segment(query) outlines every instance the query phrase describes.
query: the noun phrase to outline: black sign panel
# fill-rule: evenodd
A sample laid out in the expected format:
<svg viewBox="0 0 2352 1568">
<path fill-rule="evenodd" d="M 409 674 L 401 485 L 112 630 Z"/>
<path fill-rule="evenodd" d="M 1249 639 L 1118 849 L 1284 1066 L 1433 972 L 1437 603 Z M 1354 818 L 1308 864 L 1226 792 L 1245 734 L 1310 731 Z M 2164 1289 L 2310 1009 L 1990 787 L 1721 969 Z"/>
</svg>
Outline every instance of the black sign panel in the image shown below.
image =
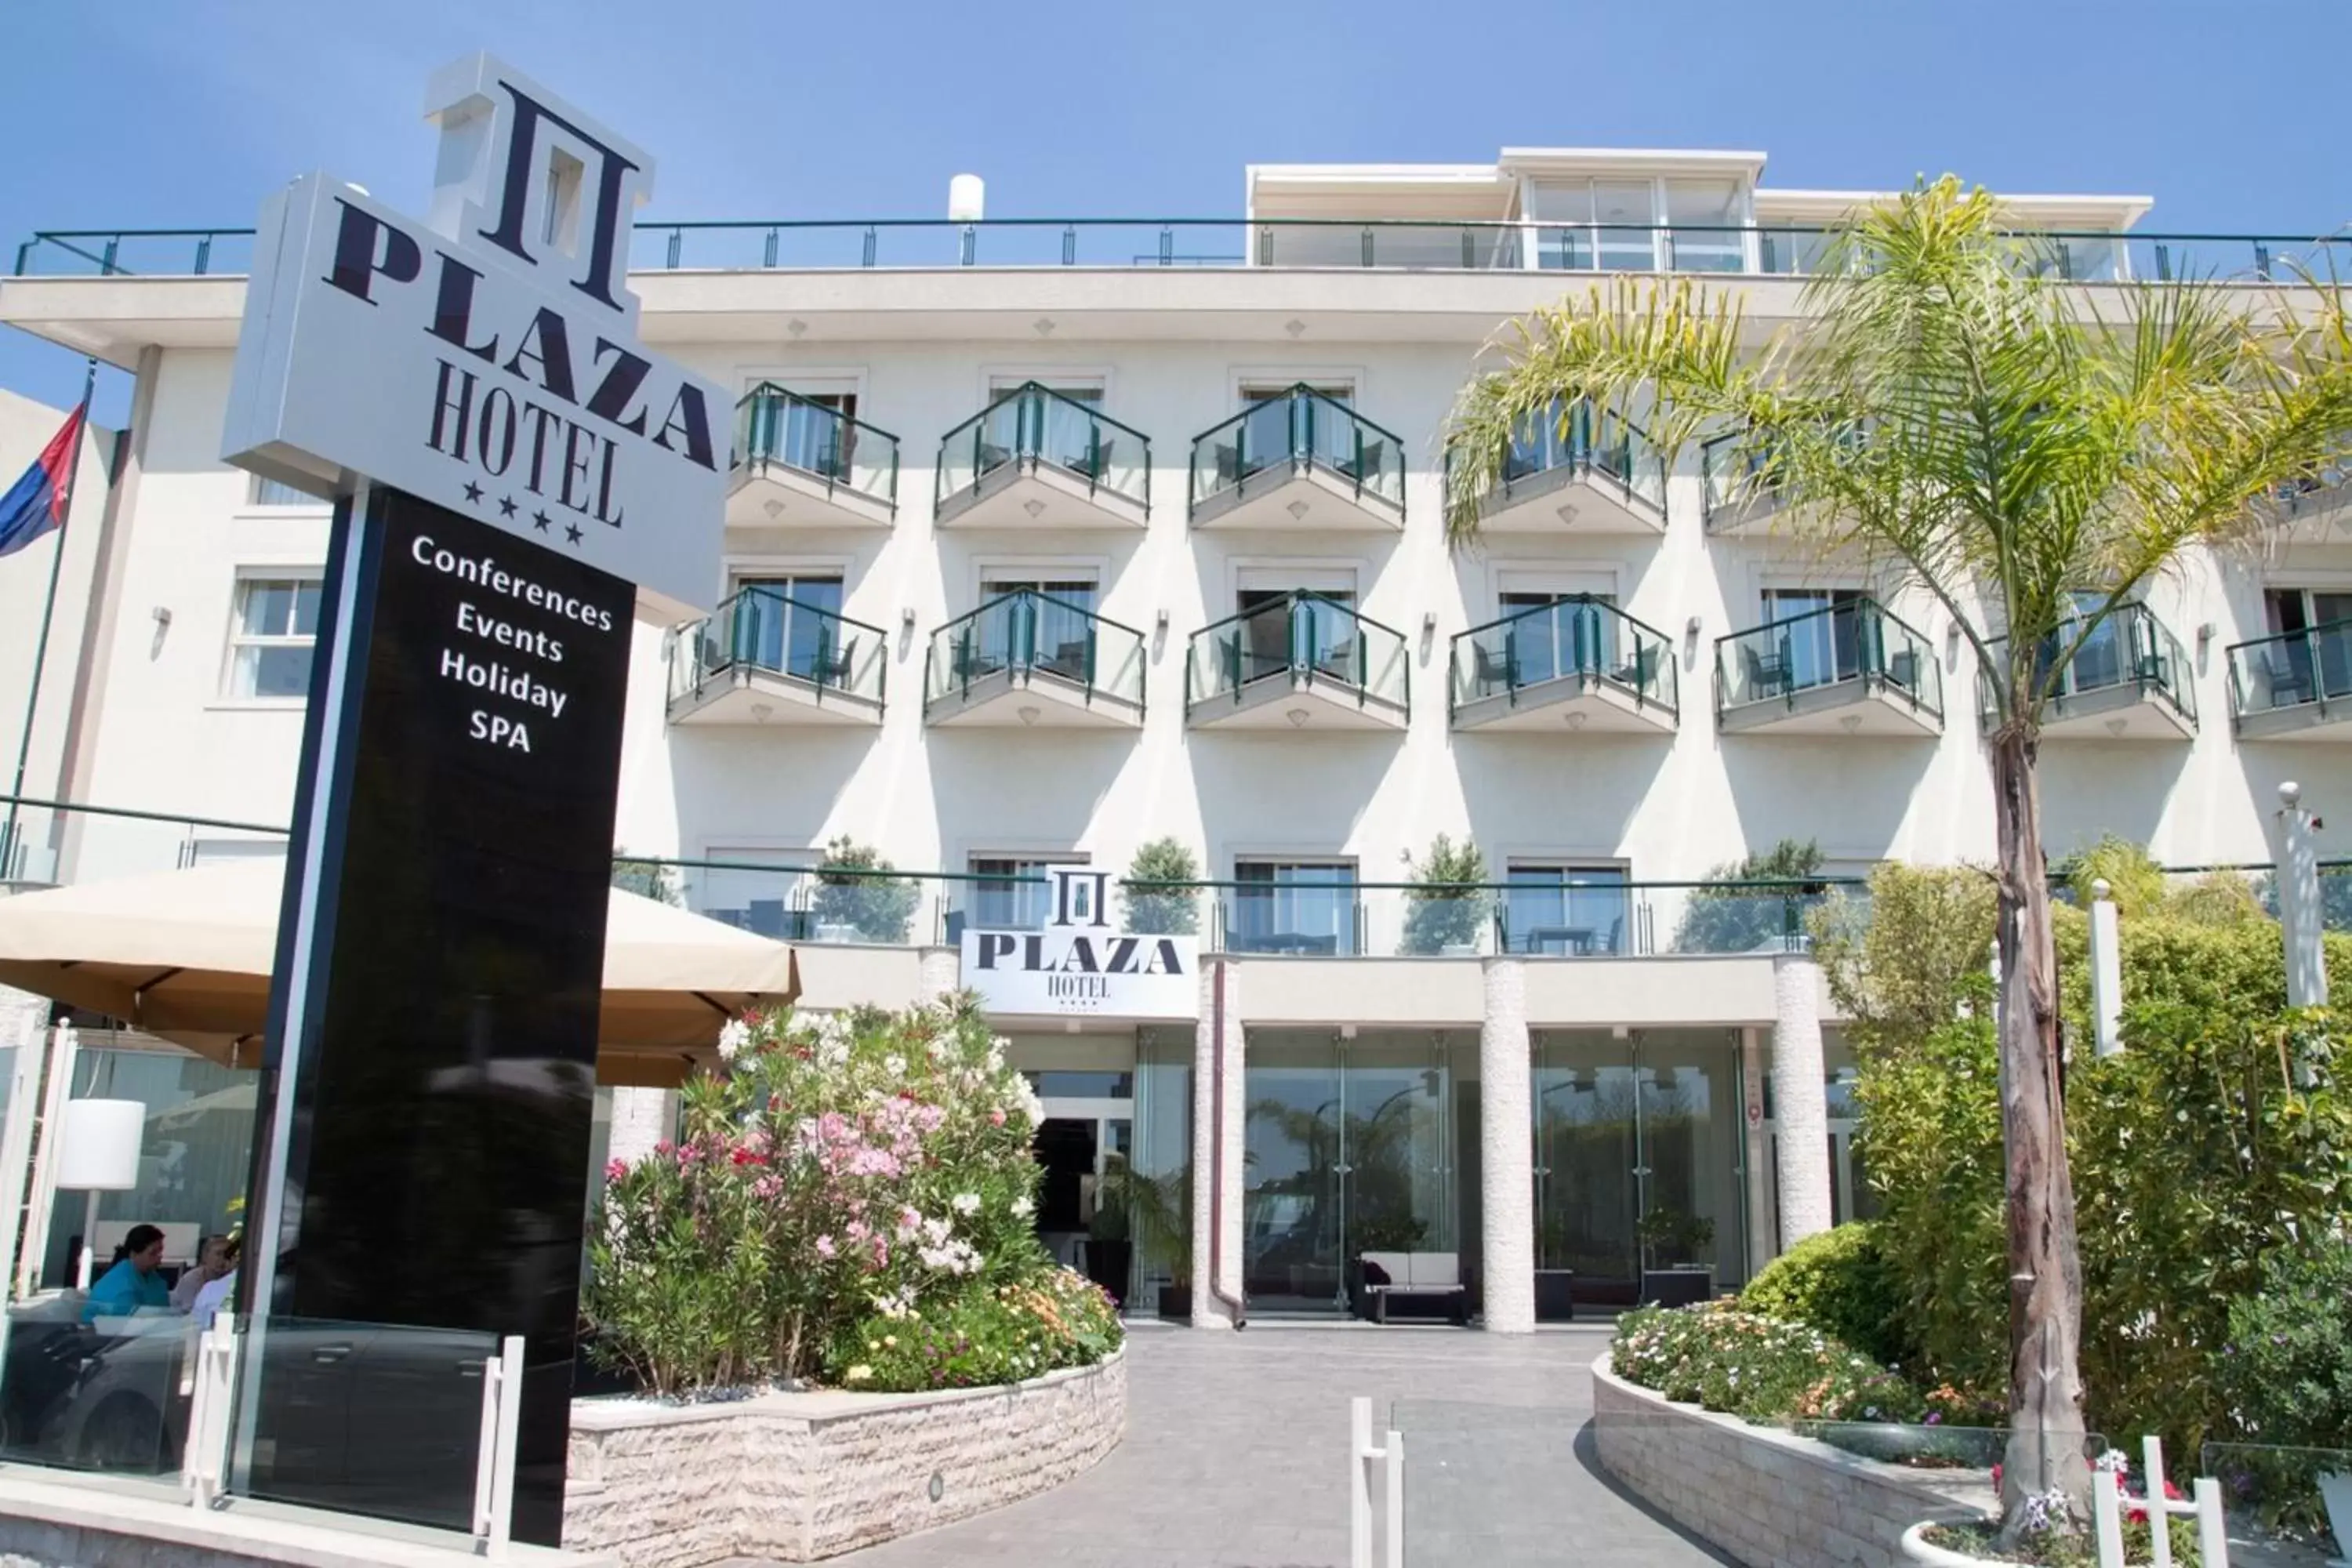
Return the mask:
<svg viewBox="0 0 2352 1568">
<path fill-rule="evenodd" d="M 257 1348 L 235 1447 L 244 1490 L 463 1529 L 470 1525 L 481 1389 L 478 1342 L 464 1331 L 528 1337 L 513 1528 L 517 1541 L 559 1542 L 610 863 L 634 591 L 629 584 L 400 492 L 376 490 L 362 520 L 338 519 L 279 942 L 252 1192 L 260 1205 L 283 1160 L 282 1211 L 250 1215 L 253 1237 L 276 1238 L 275 1265 L 247 1259 Z"/>
</svg>

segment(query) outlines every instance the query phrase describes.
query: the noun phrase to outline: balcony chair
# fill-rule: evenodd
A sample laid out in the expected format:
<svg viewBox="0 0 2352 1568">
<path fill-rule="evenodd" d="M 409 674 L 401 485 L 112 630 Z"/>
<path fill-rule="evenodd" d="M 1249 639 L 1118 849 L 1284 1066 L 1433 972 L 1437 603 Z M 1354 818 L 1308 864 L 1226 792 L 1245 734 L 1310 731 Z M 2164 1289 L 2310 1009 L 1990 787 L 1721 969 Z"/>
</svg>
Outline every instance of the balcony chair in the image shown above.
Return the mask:
<svg viewBox="0 0 2352 1568">
<path fill-rule="evenodd" d="M 1083 449 L 1072 453 L 1064 465 L 1071 471 L 1099 486 L 1113 461 L 1115 440 L 1105 439 L 1096 445 L 1091 454 Z"/>
<path fill-rule="evenodd" d="M 1742 651 L 1748 666 L 1749 689 L 1754 701 L 1784 695 L 1789 690 L 1790 676 L 1790 662 L 1785 649 L 1767 655 L 1752 647 L 1744 647 Z"/>
<path fill-rule="evenodd" d="M 2288 647 L 2274 646 L 2263 656 L 2270 698 L 2269 706 L 2274 709 L 2298 705 L 2314 700 L 2314 671 L 2309 658 L 2297 658 Z"/>
<path fill-rule="evenodd" d="M 1504 652 L 1499 658 L 1484 647 L 1473 644 L 1475 681 L 1478 693 L 1482 697 L 1491 695 L 1497 689 L 1515 690 L 1520 685 L 1516 647 L 1507 641 Z"/>
<path fill-rule="evenodd" d="M 1886 679 L 1890 684 L 1916 696 L 1919 694 L 1920 661 L 1918 654 L 1915 650 L 1906 649 L 1889 656 L 1885 662 Z"/>
</svg>

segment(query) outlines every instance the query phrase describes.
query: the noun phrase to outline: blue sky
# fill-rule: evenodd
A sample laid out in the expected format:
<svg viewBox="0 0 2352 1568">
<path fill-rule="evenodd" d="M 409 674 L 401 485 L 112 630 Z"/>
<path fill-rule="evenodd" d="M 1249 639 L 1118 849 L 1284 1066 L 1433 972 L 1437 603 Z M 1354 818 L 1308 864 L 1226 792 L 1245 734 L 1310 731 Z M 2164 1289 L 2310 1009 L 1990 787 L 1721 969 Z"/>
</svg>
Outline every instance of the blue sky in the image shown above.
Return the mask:
<svg viewBox="0 0 2352 1568">
<path fill-rule="evenodd" d="M 1946 170 L 2006 190 L 2128 192 L 2158 198 L 2145 228 L 2316 233 L 2352 220 L 2352 170 L 2336 76 L 2352 41 L 2348 0 L 1713 0 L 1453 4 L 1189 0 L 1181 5 L 892 3 L 814 6 L 786 0 L 411 0 L 379 7 L 312 0 L 121 0 L 12 7 L 4 30 L 16 69 L 0 111 L 0 234 L 13 246 L 35 228 L 247 224 L 263 193 L 297 172 L 322 166 L 412 210 L 427 186 L 432 137 L 419 118 L 424 78 L 446 58 L 487 47 L 606 118 L 659 160 L 653 218 L 940 216 L 951 173 L 984 174 L 992 216 L 1228 216 L 1240 211 L 1242 166 L 1253 161 L 1489 161 L 1502 144 L 1723 147 L 1766 151 L 1769 184 L 1881 188 Z M 79 361 L 13 333 L 0 333 L 0 385 L 63 404 L 79 388 Z M 128 378 L 102 372 L 100 416 L 121 418 Z"/>
</svg>

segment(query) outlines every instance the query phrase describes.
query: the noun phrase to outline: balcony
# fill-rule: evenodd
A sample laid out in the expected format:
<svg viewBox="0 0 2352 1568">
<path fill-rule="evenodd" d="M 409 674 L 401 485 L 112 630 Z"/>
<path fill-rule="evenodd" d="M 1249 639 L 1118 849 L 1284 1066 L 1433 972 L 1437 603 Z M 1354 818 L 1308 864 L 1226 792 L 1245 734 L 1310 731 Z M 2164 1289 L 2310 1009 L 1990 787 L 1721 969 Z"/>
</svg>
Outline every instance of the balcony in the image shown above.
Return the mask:
<svg viewBox="0 0 2352 1568">
<path fill-rule="evenodd" d="M 1401 730 L 1409 712 L 1410 647 L 1402 635 L 1355 612 L 1351 606 L 1311 592 L 1298 591 L 1249 608 L 1192 635 L 1188 647 L 1186 715 L 1190 727 L 1235 729 Z"/>
<path fill-rule="evenodd" d="M 1261 400 L 1193 439 L 1190 472 L 1189 515 L 1195 528 L 1275 531 L 1402 531 L 1404 520 L 1404 448 L 1401 438 L 1357 415 L 1345 405 L 1302 384 L 1277 396 Z"/>
<path fill-rule="evenodd" d="M 1141 633 L 1069 602 L 1024 588 L 998 597 L 933 632 L 925 658 L 925 721 L 929 724 L 1080 729 L 1133 729 L 1140 727 L 1144 710 L 1145 638 Z"/>
<path fill-rule="evenodd" d="M 2352 543 L 2352 469 L 2333 464 L 2327 470 L 2309 480 L 2283 489 L 2278 498 L 2278 513 L 2291 535 L 2299 542 L 2340 544 Z"/>
<path fill-rule="evenodd" d="M 888 649 L 885 632 L 768 588 L 748 587 L 722 601 L 711 616 L 677 628 L 670 642 L 667 714 L 672 723 L 707 725 L 876 726 L 882 721 Z"/>
<path fill-rule="evenodd" d="M 895 519 L 899 461 L 898 437 L 772 384 L 762 383 L 738 403 L 726 519 L 730 526 L 739 528 L 888 528 Z"/>
<path fill-rule="evenodd" d="M 1902 737 L 1935 736 L 1942 730 L 1940 668 L 1926 638 L 1870 599 L 1857 599 L 1758 626 L 1717 639 L 1715 674 L 1718 724 L 1725 732 L 1837 734 Z"/>
<path fill-rule="evenodd" d="M 1494 531 L 1657 535 L 1666 527 L 1666 474 L 1664 461 L 1640 426 L 1579 404 L 1563 417 L 1558 410 L 1529 423 L 1512 442 L 1502 480 L 1482 503 L 1482 527 Z"/>
<path fill-rule="evenodd" d="M 2240 738 L 2352 742 L 2352 620 L 2343 620 L 2231 646 L 2227 651 L 2234 724 Z"/>
<path fill-rule="evenodd" d="M 1770 445 L 1758 440 L 1746 431 L 1732 431 L 1700 443 L 1702 512 L 1704 531 L 1712 535 L 1730 537 L 1753 536 L 1770 532 L 1784 510 L 1784 498 L 1770 471 Z"/>
<path fill-rule="evenodd" d="M 2041 732 L 2044 739 L 2176 742 L 2193 738 L 2197 729 L 2192 665 L 2183 645 L 2144 605 L 2119 605 L 2070 658 L 2047 707 Z M 1980 671 L 1979 681 L 1979 717 L 1989 732 L 1996 719 L 1992 686 Z M 2078 623 L 2070 623 L 2043 654 L 2050 660 L 2079 637 Z"/>
<path fill-rule="evenodd" d="M 1672 733 L 1678 719 L 1678 675 L 1671 644 L 1664 635 L 1604 602 L 1580 595 L 1529 608 L 1455 636 L 1451 641 L 1451 725 L 1457 731 L 1570 731 L 1647 734 Z"/>
<path fill-rule="evenodd" d="M 1144 527 L 1150 506 L 1149 438 L 1076 400 L 1031 381 L 1001 397 L 943 438 L 937 470 L 934 519 L 939 526 L 1050 528 Z"/>
</svg>

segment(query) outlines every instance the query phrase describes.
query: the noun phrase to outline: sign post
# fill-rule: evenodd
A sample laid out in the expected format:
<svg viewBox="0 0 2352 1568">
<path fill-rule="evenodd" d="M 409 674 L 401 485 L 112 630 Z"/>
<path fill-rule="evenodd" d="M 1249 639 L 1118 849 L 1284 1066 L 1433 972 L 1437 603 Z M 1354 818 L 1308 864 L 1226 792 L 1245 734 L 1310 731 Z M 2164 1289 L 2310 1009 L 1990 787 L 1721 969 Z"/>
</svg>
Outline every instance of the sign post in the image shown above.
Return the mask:
<svg viewBox="0 0 2352 1568">
<path fill-rule="evenodd" d="M 723 391 L 643 351 L 625 277 L 630 215 L 653 175 L 643 153 L 519 74 L 481 55 L 436 74 L 427 109 L 442 134 L 431 222 L 419 224 L 321 174 L 299 178 L 264 207 L 223 446 L 229 462 L 338 498 L 304 740 L 262 1076 L 240 1306 L 250 1314 L 232 1443 L 230 1490 L 467 1529 L 486 1344 L 523 1342 L 511 1525 L 516 1541 L 559 1543 L 613 827 L 632 623 L 707 606 L 717 586 L 725 466 Z"/>
</svg>

